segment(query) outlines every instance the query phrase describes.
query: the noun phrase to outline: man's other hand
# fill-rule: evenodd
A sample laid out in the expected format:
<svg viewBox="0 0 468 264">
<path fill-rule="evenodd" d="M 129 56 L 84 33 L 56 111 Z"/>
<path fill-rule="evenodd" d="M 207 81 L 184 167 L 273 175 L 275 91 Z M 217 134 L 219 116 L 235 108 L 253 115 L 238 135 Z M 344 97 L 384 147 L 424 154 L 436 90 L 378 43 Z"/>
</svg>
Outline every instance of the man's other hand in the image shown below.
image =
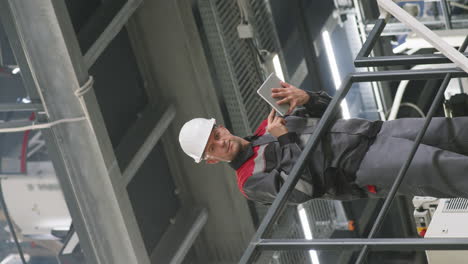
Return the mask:
<svg viewBox="0 0 468 264">
<path fill-rule="evenodd" d="M 288 129 L 285 127 L 286 122 L 284 118 L 279 116 L 276 116 L 276 112 L 273 108 L 268 117 L 268 121 L 267 130 L 270 134 L 277 138 L 283 135 L 288 133 Z"/>
<path fill-rule="evenodd" d="M 272 88 L 272 97 L 278 99 L 282 99 L 276 102 L 280 105 L 283 104 L 289 104 L 290 106 L 288 110 L 287 114 L 289 114 L 293 111 L 295 107 L 303 105 L 309 101 L 310 97 L 305 91 L 298 88 L 285 82 L 279 82 L 283 88 Z"/>
</svg>

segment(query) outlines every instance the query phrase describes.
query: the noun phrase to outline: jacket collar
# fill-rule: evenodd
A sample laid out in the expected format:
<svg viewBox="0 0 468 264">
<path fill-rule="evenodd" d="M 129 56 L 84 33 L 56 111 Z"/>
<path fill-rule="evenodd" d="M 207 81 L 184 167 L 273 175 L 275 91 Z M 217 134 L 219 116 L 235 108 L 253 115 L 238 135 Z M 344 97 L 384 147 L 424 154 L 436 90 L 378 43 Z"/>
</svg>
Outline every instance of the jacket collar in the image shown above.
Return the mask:
<svg viewBox="0 0 468 264">
<path fill-rule="evenodd" d="M 239 152 L 236 156 L 229 164 L 234 170 L 238 170 L 254 153 L 252 145 L 253 144 L 249 144 L 248 146 L 239 151 Z"/>
</svg>

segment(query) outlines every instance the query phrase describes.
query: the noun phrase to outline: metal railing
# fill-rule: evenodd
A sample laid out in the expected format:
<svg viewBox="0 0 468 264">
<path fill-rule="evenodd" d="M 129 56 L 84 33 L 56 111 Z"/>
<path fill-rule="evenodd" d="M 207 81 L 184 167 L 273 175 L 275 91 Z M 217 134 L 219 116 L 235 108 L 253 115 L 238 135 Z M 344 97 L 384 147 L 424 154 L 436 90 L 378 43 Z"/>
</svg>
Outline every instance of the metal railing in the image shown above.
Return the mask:
<svg viewBox="0 0 468 264">
<path fill-rule="evenodd" d="M 374 72 L 359 72 L 350 74 L 344 79 L 340 88 L 336 93 L 317 126 L 315 131 L 307 143 L 288 177 L 267 213 L 241 259 L 239 263 L 253 263 L 262 251 L 269 250 L 309 250 L 313 249 L 344 250 L 360 250 L 356 263 L 364 262 L 369 250 L 402 250 L 406 251 L 423 250 L 453 250 L 468 249 L 468 238 L 455 239 L 428 238 L 424 239 L 406 238 L 379 239 L 373 238 L 380 228 L 400 185 L 404 178 L 418 147 L 439 104 L 443 98 L 444 92 L 451 78 L 468 77 L 468 60 L 466 54 L 455 54 L 451 46 L 449 50 L 445 44 L 435 46 L 445 55 L 428 55 L 368 57 L 372 49 L 385 26 L 388 15 L 384 15 L 387 17 L 379 19 L 355 60 L 355 65 L 359 67 L 370 66 L 407 65 L 444 63 L 452 61 L 461 68 L 413 70 L 405 70 Z M 305 166 L 309 156 L 316 148 L 320 139 L 331 125 L 340 103 L 350 89 L 353 83 L 360 82 L 365 82 L 397 80 L 429 80 L 432 79 L 444 79 L 430 108 L 423 127 L 416 139 L 406 161 L 402 166 L 367 238 L 349 239 L 266 239 L 272 232 L 273 225 L 279 218 L 286 204 L 288 197 L 294 188 Z M 403 14 L 404 10 L 395 8 L 389 0 L 377 0 L 383 9 L 389 8 L 404 23 L 410 20 L 413 24 L 411 28 L 417 28 L 417 33 L 427 39 L 427 31 L 422 24 Z M 463 52 L 468 44 L 468 36 L 458 50 Z"/>
<path fill-rule="evenodd" d="M 315 150 L 321 137 L 332 124 L 332 118 L 338 109 L 341 101 L 346 95 L 353 83 L 392 80 L 418 80 L 441 79 L 450 73 L 450 78 L 468 77 L 468 73 L 457 68 L 432 70 L 405 70 L 378 72 L 364 72 L 352 73 L 346 77 L 317 126 L 317 128 L 307 143 L 290 174 L 291 175 L 284 183 L 275 200 L 268 211 L 264 219 L 239 263 L 252 263 L 254 259 L 258 256 L 260 250 L 293 249 L 292 245 L 300 245 L 300 249 L 321 249 L 328 248 L 341 249 L 346 247 L 350 249 L 360 246 L 372 245 L 373 241 L 377 242 L 373 248 L 394 249 L 408 249 L 409 244 L 427 249 L 446 249 L 453 245 L 459 244 L 464 246 L 463 249 L 468 249 L 468 239 L 457 239 L 455 243 L 441 242 L 441 239 L 382 239 L 377 240 L 373 239 L 327 239 L 315 240 L 293 239 L 279 239 L 271 240 L 263 238 L 271 233 L 273 224 L 280 216 L 283 209 L 286 204 L 287 198 L 294 188 L 304 167 L 309 155 Z M 395 242 L 401 242 L 401 247 Z M 461 249 L 458 245 L 456 249 Z M 383 220 L 384 215 L 380 216 Z M 390 196 L 386 198 L 394 198 Z"/>
</svg>

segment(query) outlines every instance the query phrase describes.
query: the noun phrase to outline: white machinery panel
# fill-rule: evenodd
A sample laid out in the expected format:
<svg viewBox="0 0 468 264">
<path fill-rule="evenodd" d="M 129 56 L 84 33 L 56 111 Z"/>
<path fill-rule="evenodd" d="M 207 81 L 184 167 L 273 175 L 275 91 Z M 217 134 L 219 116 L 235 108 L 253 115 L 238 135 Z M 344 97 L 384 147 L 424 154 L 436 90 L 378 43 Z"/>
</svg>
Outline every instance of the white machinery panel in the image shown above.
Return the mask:
<svg viewBox="0 0 468 264">
<path fill-rule="evenodd" d="M 468 200 L 459 198 L 455 199 L 440 199 L 439 204 L 433 216 L 425 236 L 427 238 L 463 238 L 468 237 L 468 212 Z M 448 263 L 453 264 L 463 264 L 467 263 L 468 255 L 468 251 L 463 251 L 459 250 L 455 251 L 452 250 L 448 251 L 428 251 L 426 253 L 429 264 L 444 264 Z"/>
</svg>

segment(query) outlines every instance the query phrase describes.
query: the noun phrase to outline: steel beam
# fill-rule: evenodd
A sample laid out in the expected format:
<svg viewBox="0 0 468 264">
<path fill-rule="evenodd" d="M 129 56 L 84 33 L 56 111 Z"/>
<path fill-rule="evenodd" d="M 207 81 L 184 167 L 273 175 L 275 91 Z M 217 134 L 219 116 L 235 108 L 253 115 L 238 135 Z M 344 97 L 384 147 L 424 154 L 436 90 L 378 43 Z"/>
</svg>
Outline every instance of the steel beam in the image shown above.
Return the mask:
<svg viewBox="0 0 468 264">
<path fill-rule="evenodd" d="M 44 131 L 62 189 L 84 252 L 88 263 L 149 263 L 149 258 L 145 250 L 133 215 L 129 217 L 125 212 L 130 207 L 127 194 L 121 190 L 113 179 L 121 178 L 105 128 L 100 111 L 90 111 L 89 120 L 57 125 L 51 129 Z M 0 0 L 0 12 L 12 17 L 9 33 L 16 31 L 14 50 L 16 54 L 24 54 L 24 58 L 19 63 L 23 73 L 30 68 L 33 83 L 28 83 L 26 87 L 30 93 L 38 92 L 45 106 L 46 118 L 50 121 L 84 116 L 88 108 L 86 104 L 82 105 L 79 98 L 73 93 L 88 80 L 87 69 L 84 65 L 73 28 L 64 1 L 60 0 L 39 0 L 35 1 L 19 0 Z M 95 99 L 94 93 L 91 89 L 85 96 L 88 100 Z"/>
<path fill-rule="evenodd" d="M 129 131 L 115 152 L 119 153 L 125 152 L 133 156 L 123 172 L 122 184 L 126 186 L 133 178 L 149 154 L 153 149 L 174 118 L 176 113 L 175 107 L 171 104 L 165 111 L 158 121 L 157 117 L 152 113 L 156 113 L 151 106 L 150 112 L 146 111 L 146 116 L 141 117 L 133 127 Z M 149 123 L 151 126 L 149 133 L 143 136 L 144 139 L 138 147 L 137 151 L 132 151 L 129 145 L 135 145 L 135 140 L 141 135 L 140 131 L 144 133 Z"/>
<path fill-rule="evenodd" d="M 358 250 L 363 246 L 367 246 L 373 250 L 388 251 L 406 251 L 429 250 L 468 250 L 468 238 L 390 238 L 386 239 L 378 238 L 372 239 L 314 239 L 310 240 L 304 239 L 261 239 L 258 243 L 258 248 L 262 250 L 318 250 Z"/>
<path fill-rule="evenodd" d="M 99 37 L 96 41 L 89 49 L 84 56 L 84 63 L 88 69 L 94 64 L 97 59 L 105 49 L 115 37 L 122 29 L 132 15 L 142 2 L 142 0 L 128 0 Z"/>
<path fill-rule="evenodd" d="M 187 254 L 206 223 L 208 218 L 208 214 L 206 209 L 201 209 L 189 210 L 186 208 L 179 211 L 179 212 L 174 220 L 173 224 L 166 232 L 161 239 L 151 256 L 152 263 L 157 263 L 178 264 L 182 263 L 186 255 Z"/>
</svg>

